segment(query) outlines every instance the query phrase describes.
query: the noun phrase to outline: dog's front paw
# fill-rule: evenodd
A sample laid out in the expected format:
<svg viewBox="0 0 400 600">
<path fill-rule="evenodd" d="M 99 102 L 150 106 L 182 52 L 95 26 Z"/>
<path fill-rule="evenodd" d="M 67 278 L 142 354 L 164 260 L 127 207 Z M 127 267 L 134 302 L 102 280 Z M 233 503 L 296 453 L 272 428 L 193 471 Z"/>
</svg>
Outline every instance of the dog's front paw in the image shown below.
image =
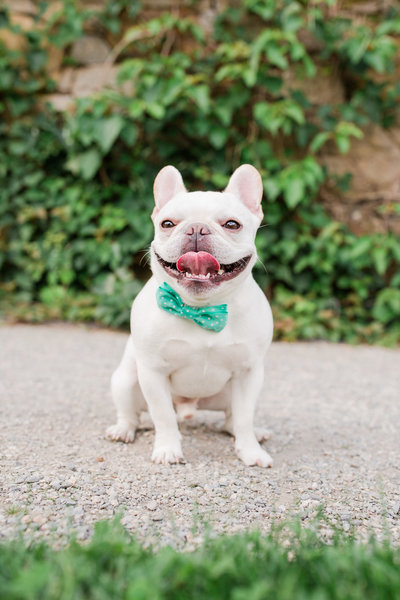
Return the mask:
<svg viewBox="0 0 400 600">
<path fill-rule="evenodd" d="M 126 443 L 130 443 L 134 441 L 135 437 L 135 428 L 133 424 L 127 421 L 120 421 L 114 425 L 109 427 L 106 431 L 106 437 L 112 441 L 121 441 Z"/>
<path fill-rule="evenodd" d="M 248 448 L 237 448 L 237 454 L 242 461 L 248 466 L 257 466 L 265 468 L 272 467 L 273 461 L 270 455 L 264 450 L 260 446 L 256 447 L 252 446 L 254 447 Z"/>
<path fill-rule="evenodd" d="M 152 461 L 157 464 L 165 464 L 163 465 L 181 463 L 185 462 L 180 444 L 180 443 L 176 444 L 171 444 L 155 445 L 152 456 Z"/>
</svg>

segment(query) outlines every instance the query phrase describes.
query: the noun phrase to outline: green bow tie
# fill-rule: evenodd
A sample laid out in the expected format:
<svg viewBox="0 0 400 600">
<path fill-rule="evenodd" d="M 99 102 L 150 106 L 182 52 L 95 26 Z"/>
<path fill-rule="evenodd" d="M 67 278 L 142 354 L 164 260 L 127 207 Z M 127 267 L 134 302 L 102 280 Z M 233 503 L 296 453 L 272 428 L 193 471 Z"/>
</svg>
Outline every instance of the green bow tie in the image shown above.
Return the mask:
<svg viewBox="0 0 400 600">
<path fill-rule="evenodd" d="M 197 307 L 193 307 L 185 304 L 177 293 L 165 282 L 157 289 L 156 297 L 158 306 L 162 309 L 170 313 L 193 321 L 200 326 L 208 330 L 219 332 L 226 326 L 228 316 L 227 304 L 223 304 L 214 306 Z"/>
</svg>

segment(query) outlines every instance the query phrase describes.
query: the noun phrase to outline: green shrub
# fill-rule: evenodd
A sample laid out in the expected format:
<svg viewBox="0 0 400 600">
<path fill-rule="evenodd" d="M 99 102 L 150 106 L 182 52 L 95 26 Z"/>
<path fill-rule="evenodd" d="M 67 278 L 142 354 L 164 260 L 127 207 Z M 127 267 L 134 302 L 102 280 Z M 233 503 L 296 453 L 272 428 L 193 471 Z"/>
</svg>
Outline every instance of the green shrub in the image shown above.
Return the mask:
<svg viewBox="0 0 400 600">
<path fill-rule="evenodd" d="M 393 69 L 397 47 L 394 35 L 400 32 L 400 17 L 392 7 L 379 23 L 354 27 L 350 19 L 326 14 L 326 2 L 303 3 L 286 0 L 249 0 L 230 7 L 217 19 L 212 43 L 201 28 L 189 20 L 169 14 L 132 26 L 122 37 L 112 58 L 119 60 L 119 88 L 77 101 L 74 111 L 63 115 L 37 105 L 38 94 L 55 87 L 46 74 L 45 37 L 63 48 L 79 37 L 91 12 L 78 9 L 74 2 L 66 1 L 62 15 L 56 13 L 47 25 L 38 20 L 37 30 L 27 33 L 27 49 L 22 56 L 1 47 L 0 96 L 2 115 L 0 149 L 0 257 L 2 306 L 17 318 L 95 319 L 109 325 L 128 326 L 130 303 L 148 275 L 145 251 L 151 239 L 152 180 L 164 164 L 176 164 L 190 189 L 223 189 L 234 167 L 249 161 L 262 172 L 265 192 L 265 226 L 259 231 L 256 277 L 272 301 L 278 338 L 293 339 L 323 338 L 335 341 L 378 341 L 392 345 L 399 340 L 400 239 L 393 235 L 354 236 L 342 225 L 333 221 L 316 199 L 320 187 L 331 175 L 318 163 L 318 153 L 324 144 L 335 144 L 340 152 L 347 153 L 352 137 L 362 137 L 361 127 L 372 122 L 389 128 L 397 117 L 400 86 L 383 77 Z M 301 40 L 300 32 L 307 28 L 320 44 L 318 61 L 341 69 L 351 83 L 345 104 L 314 107 L 300 89 L 285 86 L 285 72 L 293 69 L 299 82 L 317 76 L 313 60 Z M 136 14 L 137 4 L 121 1 L 108 4 L 97 17 L 112 34 L 119 34 L 121 15 Z M 2 11 L 2 22 L 8 28 L 6 11 Z M 382 77 L 377 84 L 372 76 L 375 72 Z M 346 185 L 348 178 L 342 178 L 337 185 Z"/>
</svg>

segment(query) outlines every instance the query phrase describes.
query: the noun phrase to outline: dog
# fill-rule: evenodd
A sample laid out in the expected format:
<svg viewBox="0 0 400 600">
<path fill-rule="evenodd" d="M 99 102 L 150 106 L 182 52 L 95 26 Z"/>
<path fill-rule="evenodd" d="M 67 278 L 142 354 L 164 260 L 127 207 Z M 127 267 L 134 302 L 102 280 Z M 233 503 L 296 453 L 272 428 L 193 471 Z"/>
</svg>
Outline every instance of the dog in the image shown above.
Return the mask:
<svg viewBox="0 0 400 600">
<path fill-rule="evenodd" d="M 226 417 L 225 430 L 234 435 L 236 453 L 245 464 L 270 467 L 273 460 L 260 445 L 253 424 L 255 408 L 263 386 L 265 356 L 272 340 L 273 320 L 269 302 L 251 275 L 256 259 L 255 235 L 263 216 L 261 204 L 263 190 L 261 176 L 254 167 L 245 163 L 235 170 L 223 192 L 201 191 L 187 192 L 180 173 L 174 166 L 166 166 L 158 174 L 154 183 L 155 206 L 152 215 L 155 233 L 150 249 L 152 276 L 133 302 L 131 314 L 131 332 L 120 364 L 112 376 L 111 385 L 112 396 L 117 410 L 117 424 L 108 428 L 106 434 L 109 439 L 130 442 L 134 440 L 141 411 L 148 410 L 155 426 L 155 440 L 152 461 L 161 464 L 184 462 L 177 417 L 190 418 L 197 409 L 224 410 Z"/>
</svg>

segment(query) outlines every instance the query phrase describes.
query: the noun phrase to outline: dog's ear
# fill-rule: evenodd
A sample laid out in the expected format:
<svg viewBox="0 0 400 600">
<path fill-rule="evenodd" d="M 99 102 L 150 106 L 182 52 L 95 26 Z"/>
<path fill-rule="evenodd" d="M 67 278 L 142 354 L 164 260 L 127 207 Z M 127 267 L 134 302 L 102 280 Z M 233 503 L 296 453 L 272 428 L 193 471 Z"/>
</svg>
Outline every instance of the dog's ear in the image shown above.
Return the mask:
<svg viewBox="0 0 400 600">
<path fill-rule="evenodd" d="M 224 191 L 232 194 L 239 198 L 247 208 L 261 220 L 263 216 L 263 212 L 261 207 L 261 203 L 263 192 L 262 178 L 256 168 L 249 164 L 243 164 L 235 170 L 230 179 L 228 185 Z"/>
<path fill-rule="evenodd" d="M 156 177 L 153 188 L 155 201 L 155 213 L 159 210 L 170 200 L 179 193 L 186 191 L 180 172 L 175 167 L 168 165 L 161 170 Z"/>
</svg>

